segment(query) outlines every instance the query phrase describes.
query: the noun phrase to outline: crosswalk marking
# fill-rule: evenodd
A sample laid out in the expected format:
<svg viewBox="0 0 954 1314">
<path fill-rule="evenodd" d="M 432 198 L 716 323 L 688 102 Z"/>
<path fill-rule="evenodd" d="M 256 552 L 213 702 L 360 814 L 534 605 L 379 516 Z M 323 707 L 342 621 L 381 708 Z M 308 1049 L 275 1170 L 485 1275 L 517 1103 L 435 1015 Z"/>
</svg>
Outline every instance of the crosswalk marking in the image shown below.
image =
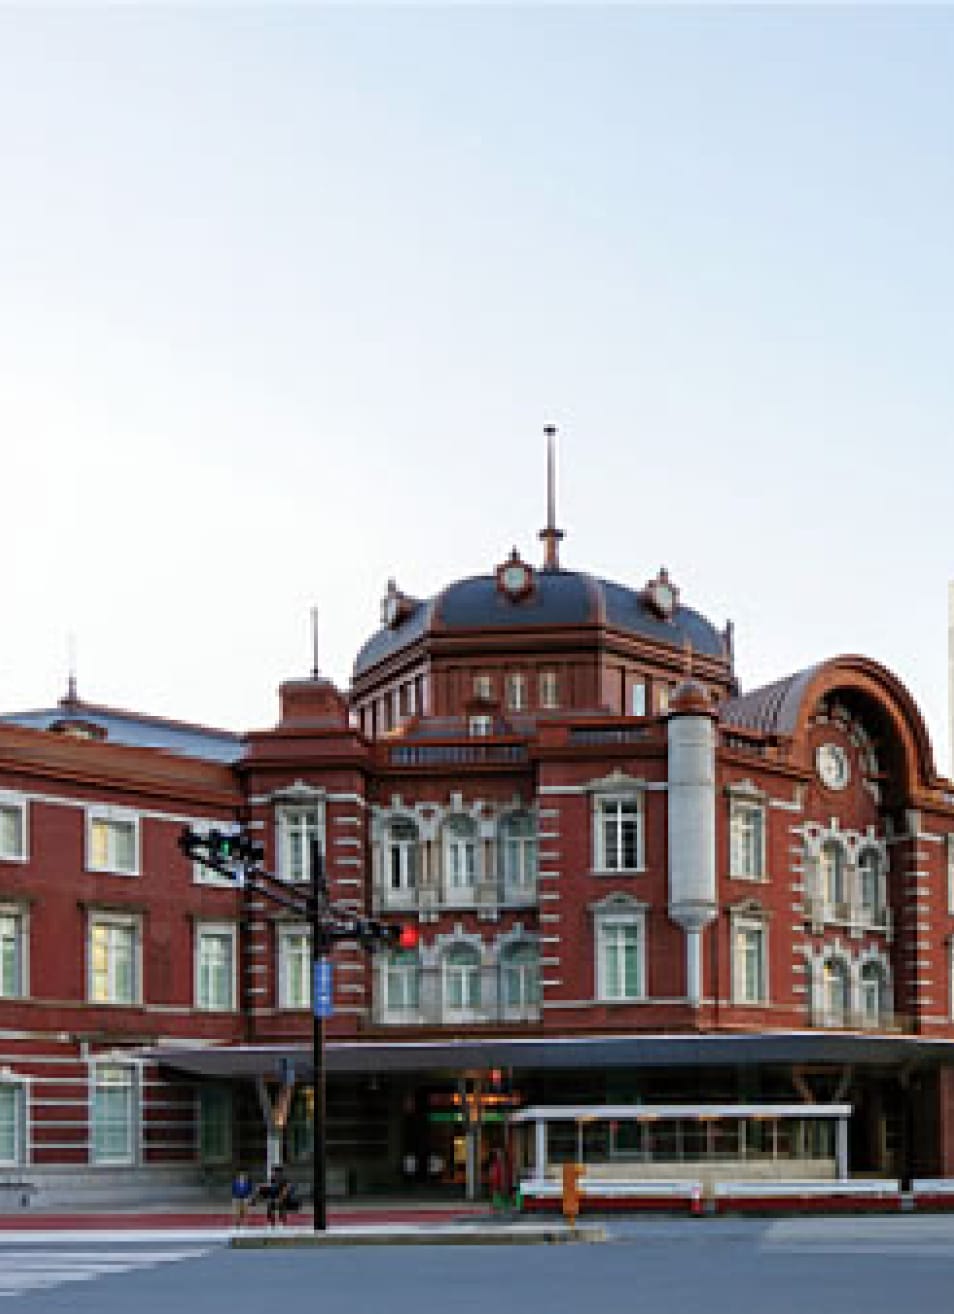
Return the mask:
<svg viewBox="0 0 954 1314">
<path fill-rule="evenodd" d="M 53 1249 L 47 1250 L 10 1248 L 0 1245 L 0 1299 L 18 1296 L 30 1291 L 48 1289 L 73 1282 L 83 1282 L 115 1274 L 121 1274 L 200 1257 L 210 1252 L 208 1247 L 129 1249 L 125 1248 Z"/>
</svg>

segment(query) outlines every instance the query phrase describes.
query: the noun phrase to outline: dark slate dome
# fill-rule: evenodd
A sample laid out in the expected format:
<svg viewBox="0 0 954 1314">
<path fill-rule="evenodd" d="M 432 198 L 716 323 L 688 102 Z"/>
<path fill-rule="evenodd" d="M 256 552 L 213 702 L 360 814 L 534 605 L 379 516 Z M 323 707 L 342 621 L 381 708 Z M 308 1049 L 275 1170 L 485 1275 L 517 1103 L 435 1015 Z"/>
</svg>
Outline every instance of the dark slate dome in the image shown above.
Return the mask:
<svg viewBox="0 0 954 1314">
<path fill-rule="evenodd" d="M 647 603 L 641 591 L 582 573 L 559 569 L 534 571 L 532 592 L 517 601 L 511 600 L 500 590 L 496 574 L 473 577 L 454 582 L 431 600 L 415 603 L 396 627 L 383 626 L 361 647 L 353 667 L 356 678 L 415 643 L 427 632 L 439 633 L 525 629 L 600 624 L 652 642 L 684 650 L 688 644 L 694 652 L 720 661 L 727 658 L 724 635 L 707 620 L 693 609 L 678 604 L 669 620 L 662 617 Z"/>
</svg>

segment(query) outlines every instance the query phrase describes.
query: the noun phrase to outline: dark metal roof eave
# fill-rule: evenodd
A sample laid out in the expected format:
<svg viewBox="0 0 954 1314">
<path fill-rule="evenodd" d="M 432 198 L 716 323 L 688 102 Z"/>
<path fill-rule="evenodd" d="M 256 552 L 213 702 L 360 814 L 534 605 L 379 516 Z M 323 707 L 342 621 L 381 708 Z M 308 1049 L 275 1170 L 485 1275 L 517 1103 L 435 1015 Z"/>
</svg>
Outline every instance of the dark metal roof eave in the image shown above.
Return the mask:
<svg viewBox="0 0 954 1314">
<path fill-rule="evenodd" d="M 462 1040 L 329 1042 L 326 1052 L 327 1069 L 332 1076 L 397 1073 L 453 1073 L 499 1067 L 520 1071 L 614 1068 L 783 1065 L 811 1063 L 852 1064 L 862 1066 L 889 1066 L 931 1063 L 954 1063 L 954 1041 L 907 1036 L 842 1033 L 797 1032 L 793 1033 L 563 1038 L 474 1038 Z M 245 1079 L 278 1076 L 283 1061 L 290 1061 L 299 1077 L 311 1075 L 311 1045 L 159 1047 L 145 1051 L 143 1056 L 170 1069 L 195 1076 Z"/>
</svg>

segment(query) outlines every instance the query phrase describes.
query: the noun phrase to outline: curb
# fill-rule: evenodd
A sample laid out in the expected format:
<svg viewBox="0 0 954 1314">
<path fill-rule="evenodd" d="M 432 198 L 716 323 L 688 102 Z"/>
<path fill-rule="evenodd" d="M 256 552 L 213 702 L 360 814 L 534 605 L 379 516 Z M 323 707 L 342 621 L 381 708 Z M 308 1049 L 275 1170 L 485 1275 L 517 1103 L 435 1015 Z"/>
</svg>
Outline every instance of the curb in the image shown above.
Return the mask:
<svg viewBox="0 0 954 1314">
<path fill-rule="evenodd" d="M 322 1233 L 274 1233 L 233 1235 L 229 1241 L 230 1248 L 242 1250 L 373 1246 L 481 1246 L 579 1244 L 597 1244 L 608 1240 L 605 1228 L 596 1224 L 571 1229 L 558 1227 L 500 1229 L 408 1230 L 376 1231 L 338 1230 Z"/>
</svg>

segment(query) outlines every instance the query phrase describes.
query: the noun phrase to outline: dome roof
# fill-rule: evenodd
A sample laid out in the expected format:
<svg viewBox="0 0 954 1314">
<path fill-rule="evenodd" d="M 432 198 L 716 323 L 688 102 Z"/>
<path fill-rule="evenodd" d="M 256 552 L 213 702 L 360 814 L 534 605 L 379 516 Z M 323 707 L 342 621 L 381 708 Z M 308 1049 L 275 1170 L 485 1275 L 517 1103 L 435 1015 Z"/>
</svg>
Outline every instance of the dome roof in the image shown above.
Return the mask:
<svg viewBox="0 0 954 1314">
<path fill-rule="evenodd" d="M 516 601 L 500 590 L 497 574 L 477 576 L 454 582 L 431 600 L 407 604 L 403 619 L 393 627 L 383 626 L 361 647 L 354 664 L 355 679 L 412 645 L 426 633 L 508 630 L 599 624 L 656 643 L 679 649 L 690 646 L 695 653 L 723 661 L 727 656 L 724 637 L 720 631 L 696 611 L 677 603 L 670 618 L 663 618 L 646 600 L 642 591 L 582 573 L 559 569 L 534 571 L 532 592 Z"/>
</svg>

